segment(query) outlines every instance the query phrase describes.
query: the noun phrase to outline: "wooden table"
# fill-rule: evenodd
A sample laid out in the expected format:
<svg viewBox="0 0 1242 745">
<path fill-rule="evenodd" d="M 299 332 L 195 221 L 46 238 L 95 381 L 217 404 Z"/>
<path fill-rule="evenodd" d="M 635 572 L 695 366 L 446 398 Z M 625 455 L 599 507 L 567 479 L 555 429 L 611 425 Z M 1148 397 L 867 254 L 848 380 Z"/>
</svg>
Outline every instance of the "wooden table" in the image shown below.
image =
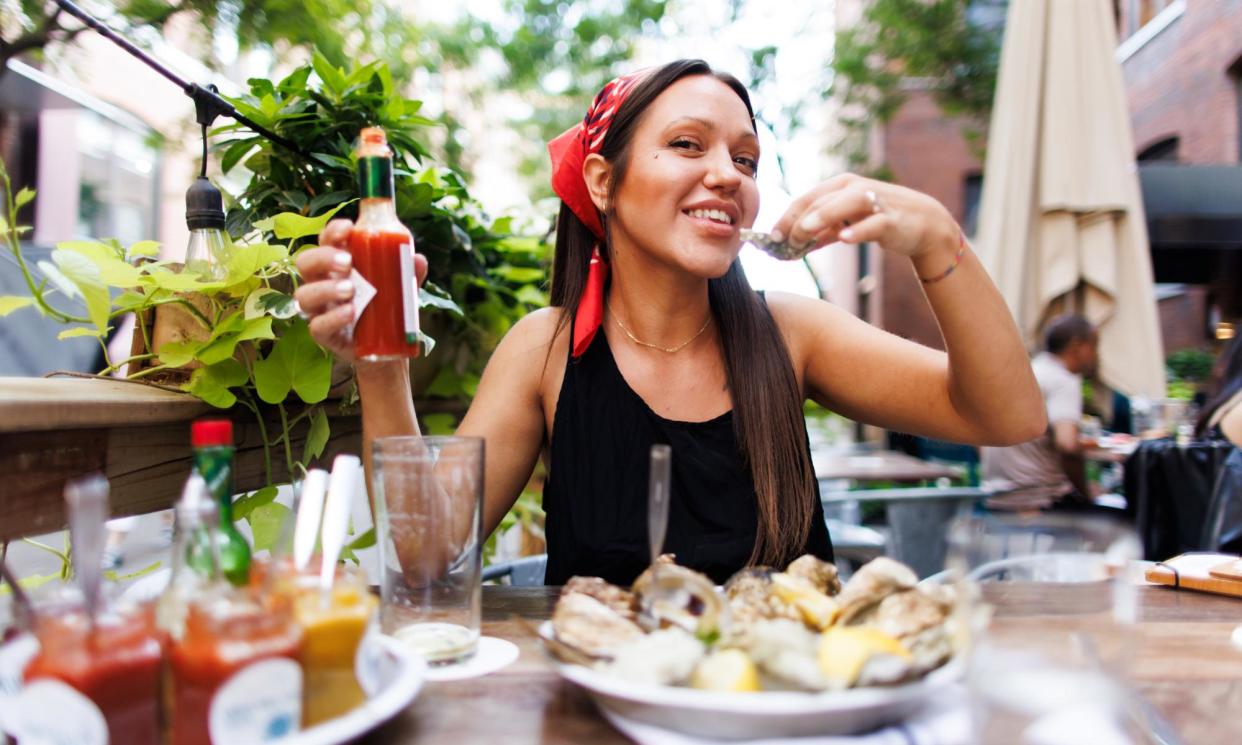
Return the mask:
<svg viewBox="0 0 1242 745">
<path fill-rule="evenodd" d="M 629 742 L 601 717 L 585 694 L 559 679 L 530 629 L 516 618 L 536 623 L 549 618 L 558 588 L 485 587 L 483 596 L 484 634 L 510 639 L 519 645 L 521 655 L 513 665 L 488 677 L 457 682 L 428 684 L 410 709 L 362 741 L 369 744 L 448 743 L 455 745 L 522 745 L 529 743 L 616 745 Z M 1139 691 L 1173 724 L 1187 745 L 1214 745 L 1242 741 L 1242 654 L 1230 646 L 1230 633 L 1242 620 L 1242 600 L 1146 586 L 1140 588 L 1139 623 L 1135 632 L 1132 677 Z M 987 598 L 997 608 L 992 632 L 1037 646 L 1059 647 L 1068 644 L 1071 632 L 1103 629 L 1105 621 L 1099 615 L 1082 613 L 1099 605 L 1098 589 L 1046 584 L 1000 583 L 988 587 Z"/>
<path fill-rule="evenodd" d="M 841 479 L 863 482 L 890 481 L 904 483 L 915 483 L 962 476 L 962 471 L 959 467 L 921 460 L 901 452 L 886 450 L 848 450 L 819 452 L 811 454 L 816 477 L 821 481 Z"/>
</svg>

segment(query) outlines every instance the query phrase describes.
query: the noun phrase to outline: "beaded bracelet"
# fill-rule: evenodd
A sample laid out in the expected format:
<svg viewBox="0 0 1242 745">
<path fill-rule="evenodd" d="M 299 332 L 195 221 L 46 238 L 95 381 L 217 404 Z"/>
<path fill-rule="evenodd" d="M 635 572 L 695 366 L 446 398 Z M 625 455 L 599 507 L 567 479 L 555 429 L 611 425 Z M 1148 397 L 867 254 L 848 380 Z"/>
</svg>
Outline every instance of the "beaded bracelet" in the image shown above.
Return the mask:
<svg viewBox="0 0 1242 745">
<path fill-rule="evenodd" d="M 959 246 L 954 259 L 950 266 L 940 274 L 930 278 L 918 277 L 923 284 L 930 284 L 938 282 L 946 278 L 953 273 L 960 263 L 964 255 L 966 244 L 964 234 L 959 228 Z"/>
</svg>

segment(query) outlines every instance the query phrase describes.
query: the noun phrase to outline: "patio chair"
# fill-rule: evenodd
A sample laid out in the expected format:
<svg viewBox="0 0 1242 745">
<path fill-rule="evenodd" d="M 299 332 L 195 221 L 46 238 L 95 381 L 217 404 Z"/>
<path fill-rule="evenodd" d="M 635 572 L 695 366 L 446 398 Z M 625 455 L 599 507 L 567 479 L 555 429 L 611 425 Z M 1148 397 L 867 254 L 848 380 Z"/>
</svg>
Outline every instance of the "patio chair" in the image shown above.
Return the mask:
<svg viewBox="0 0 1242 745">
<path fill-rule="evenodd" d="M 510 586 L 543 586 L 546 573 L 547 559 L 547 554 L 523 557 L 491 565 L 482 569 L 482 582 L 494 581 L 499 583 L 503 579 L 508 578 Z"/>
<path fill-rule="evenodd" d="M 1234 554 L 1242 554 L 1242 449 L 1235 448 L 1227 458 L 1218 476 L 1208 508 L 1203 537 L 1201 541 L 1203 550 Z"/>
<path fill-rule="evenodd" d="M 1205 550 L 1204 537 L 1209 521 L 1209 508 L 1222 467 L 1236 448 L 1226 441 L 1204 441 L 1181 445 L 1168 438 L 1144 441 L 1126 461 L 1124 487 L 1127 500 L 1135 517 L 1136 526 L 1147 560 L 1159 561 L 1190 551 Z"/>
</svg>

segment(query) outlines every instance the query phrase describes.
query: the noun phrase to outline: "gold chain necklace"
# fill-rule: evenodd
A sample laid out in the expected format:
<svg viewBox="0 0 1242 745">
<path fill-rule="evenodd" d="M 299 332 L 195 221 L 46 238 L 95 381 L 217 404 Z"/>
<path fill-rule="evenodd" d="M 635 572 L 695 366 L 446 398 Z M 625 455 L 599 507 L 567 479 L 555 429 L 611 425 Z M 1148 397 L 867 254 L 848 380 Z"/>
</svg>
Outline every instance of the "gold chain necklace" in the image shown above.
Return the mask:
<svg viewBox="0 0 1242 745">
<path fill-rule="evenodd" d="M 701 328 L 691 337 L 681 344 L 671 347 L 664 347 L 643 341 L 634 336 L 615 313 L 611 311 L 610 304 L 607 309 L 609 314 L 616 324 L 631 341 L 639 345 L 666 353 L 674 353 L 679 351 L 687 346 L 698 338 L 707 328 L 712 318 L 710 313 Z"/>
</svg>

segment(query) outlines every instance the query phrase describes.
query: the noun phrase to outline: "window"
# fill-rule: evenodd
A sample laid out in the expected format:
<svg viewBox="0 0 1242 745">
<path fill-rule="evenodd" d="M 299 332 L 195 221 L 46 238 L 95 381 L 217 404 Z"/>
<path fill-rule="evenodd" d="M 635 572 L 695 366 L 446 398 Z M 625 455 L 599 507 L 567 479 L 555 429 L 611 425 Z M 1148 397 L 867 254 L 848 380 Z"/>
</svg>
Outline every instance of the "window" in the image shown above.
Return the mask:
<svg viewBox="0 0 1242 745">
<path fill-rule="evenodd" d="M 1177 162 L 1179 158 L 1179 137 L 1169 137 L 1158 141 L 1141 151 L 1137 156 L 1137 160 L 1141 162 Z"/>
<path fill-rule="evenodd" d="M 76 127 L 79 167 L 77 233 L 79 237 L 101 238 L 115 237 L 125 244 L 153 237 L 156 225 L 155 209 L 156 193 L 155 170 L 157 155 L 141 134 L 120 126 L 91 111 L 81 110 Z"/>
</svg>

